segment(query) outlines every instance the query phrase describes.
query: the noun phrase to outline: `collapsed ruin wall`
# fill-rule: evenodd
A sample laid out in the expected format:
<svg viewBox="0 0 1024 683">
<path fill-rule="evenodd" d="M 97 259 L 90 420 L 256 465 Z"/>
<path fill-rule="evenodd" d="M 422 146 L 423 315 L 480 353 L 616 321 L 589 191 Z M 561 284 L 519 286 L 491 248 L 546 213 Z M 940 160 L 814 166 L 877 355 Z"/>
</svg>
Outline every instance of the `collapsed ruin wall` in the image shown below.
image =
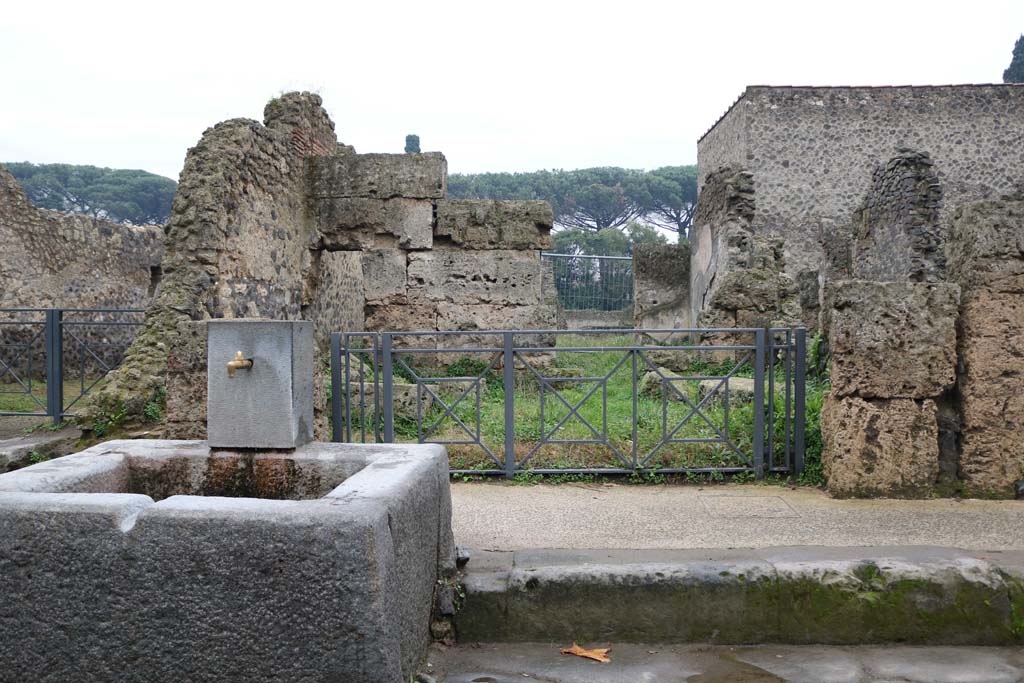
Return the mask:
<svg viewBox="0 0 1024 683">
<path fill-rule="evenodd" d="M 799 323 L 798 287 L 794 278 L 785 272 L 784 243 L 780 238 L 756 234 L 751 227 L 756 205 L 753 175 L 735 166 L 726 166 L 709 175 L 701 190 L 691 232 L 691 252 L 689 273 L 690 319 L 703 328 L 750 328 L 772 326 L 791 326 Z"/>
<path fill-rule="evenodd" d="M 737 165 L 754 174 L 758 204 L 750 225 L 757 234 L 777 234 L 785 239 L 785 270 L 810 289 L 821 270 L 822 280 L 838 278 L 830 275 L 828 260 L 834 256 L 836 234 L 843 236 L 851 216 L 860 206 L 877 164 L 903 147 L 929 151 L 934 173 L 944 190 L 938 220 L 942 235 L 948 234 L 956 208 L 966 203 L 1010 193 L 1024 181 L 1024 86 L 1012 84 L 989 85 L 877 87 L 789 87 L 751 86 L 698 142 L 698 181 L 702 189 L 709 175 L 726 165 Z M 803 303 L 813 305 L 819 298 L 808 292 L 800 294 Z"/>
<path fill-rule="evenodd" d="M 0 166 L 0 272 L 0 308 L 144 308 L 150 302 L 161 276 L 160 265 L 164 250 L 164 235 L 161 227 L 125 225 L 78 214 L 68 214 L 34 207 L 15 178 Z M 133 327 L 76 327 L 74 338 L 65 334 L 65 365 L 70 368 L 82 358 L 93 360 L 72 341 L 79 337 L 106 363 L 114 362 L 118 348 L 131 342 Z M 28 330 L 20 326 L 6 326 L 0 330 L 0 344 L 27 343 L 36 329 Z M 22 379 L 28 370 L 25 356 L 8 353 L 1 361 L 13 364 Z M 39 378 L 45 367 L 40 341 L 30 353 L 34 354 L 33 378 Z M 5 321 L 42 320 L 42 313 L 5 315 Z M 81 315 L 68 319 L 85 320 Z M 95 342 L 113 345 L 104 348 Z M 90 316 L 90 321 L 104 316 Z"/>
<path fill-rule="evenodd" d="M 548 246 L 552 211 L 545 202 L 454 201 L 446 199 L 447 167 L 443 154 L 360 154 L 336 141 L 333 125 L 315 94 L 293 92 L 267 104 L 264 124 L 240 118 L 207 129 L 197 146 L 189 151 L 172 209 L 162 283 L 141 335 L 89 407 L 92 418 L 124 409 L 131 420 L 154 394 L 167 391 L 168 434 L 178 439 L 203 436 L 202 403 L 206 400 L 203 319 L 253 317 L 313 320 L 320 351 L 326 352 L 330 331 L 463 331 L 440 342 L 434 336 L 415 337 L 417 344 L 465 344 L 478 329 L 554 328 L 556 311 L 542 291 L 540 250 Z M 317 386 L 317 436 L 325 436 L 324 390 Z"/>
<path fill-rule="evenodd" d="M 312 222 L 307 218 L 305 190 L 306 158 L 313 153 L 352 153 L 337 146 L 332 124 L 320 106 L 320 97 L 304 93 L 282 97 L 267 104 L 264 124 L 248 119 L 231 119 L 206 130 L 197 145 L 188 151 L 168 224 L 162 282 L 153 302 L 147 310 L 145 324 L 129 349 L 121 366 L 107 376 L 107 381 L 91 395 L 82 412 L 86 424 L 120 414 L 130 418 L 141 415 L 146 404 L 165 391 L 165 373 L 171 341 L 181 323 L 221 317 L 300 318 L 304 301 L 312 292 L 303 276 L 312 259 L 306 247 L 311 240 Z M 205 378 L 192 377 L 193 388 L 205 398 Z"/>
<path fill-rule="evenodd" d="M 863 204 L 854 216 L 850 255 L 853 279 L 826 283 L 822 319 L 832 358 L 831 389 L 822 412 L 823 459 L 830 492 L 840 495 L 929 495 L 959 491 L 972 495 L 1012 497 L 1016 482 L 1024 478 L 1024 368 L 1019 360 L 1024 354 L 1024 204 L 1012 198 L 965 204 L 954 215 L 949 233 L 939 230 L 937 216 L 943 188 L 933 175 L 928 154 L 903 149 L 893 159 L 877 168 Z"/>
</svg>

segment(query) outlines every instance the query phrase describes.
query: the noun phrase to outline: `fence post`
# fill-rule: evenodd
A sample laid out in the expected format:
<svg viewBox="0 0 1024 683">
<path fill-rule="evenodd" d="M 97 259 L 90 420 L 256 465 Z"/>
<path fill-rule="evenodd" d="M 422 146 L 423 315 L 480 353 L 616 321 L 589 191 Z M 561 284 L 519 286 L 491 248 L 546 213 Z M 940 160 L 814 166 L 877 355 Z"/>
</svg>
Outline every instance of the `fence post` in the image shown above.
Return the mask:
<svg viewBox="0 0 1024 683">
<path fill-rule="evenodd" d="M 63 416 L 63 354 L 62 331 L 62 310 L 56 308 L 46 309 L 45 326 L 47 399 L 47 415 L 52 417 L 54 426 L 61 424 Z"/>
<path fill-rule="evenodd" d="M 764 417 L 765 391 L 766 329 L 756 329 L 755 338 L 754 396 L 753 457 L 756 479 L 763 479 L 765 475 L 764 461 L 765 457 L 764 447 L 765 427 Z"/>
<path fill-rule="evenodd" d="M 806 364 L 806 329 L 801 327 L 795 330 L 795 357 L 794 400 L 794 466 L 795 474 L 799 476 L 803 471 L 804 467 L 805 433 L 805 419 L 806 415 L 805 398 Z"/>
<path fill-rule="evenodd" d="M 514 390 L 514 336 L 512 332 L 503 332 L 503 374 L 505 433 L 504 456 L 506 478 L 511 479 L 514 475 L 516 465 L 515 446 L 515 416 L 514 411 L 515 407 Z"/>
<path fill-rule="evenodd" d="M 394 443 L 394 416 L 393 393 L 393 365 L 392 350 L 393 342 L 391 333 L 387 332 L 382 334 L 382 364 L 383 376 L 382 380 L 383 422 L 383 442 L 388 443 Z"/>
<path fill-rule="evenodd" d="M 330 356 L 331 390 L 332 442 L 343 442 L 343 424 L 341 404 L 342 379 L 341 362 L 341 334 L 333 331 L 330 335 Z"/>
</svg>

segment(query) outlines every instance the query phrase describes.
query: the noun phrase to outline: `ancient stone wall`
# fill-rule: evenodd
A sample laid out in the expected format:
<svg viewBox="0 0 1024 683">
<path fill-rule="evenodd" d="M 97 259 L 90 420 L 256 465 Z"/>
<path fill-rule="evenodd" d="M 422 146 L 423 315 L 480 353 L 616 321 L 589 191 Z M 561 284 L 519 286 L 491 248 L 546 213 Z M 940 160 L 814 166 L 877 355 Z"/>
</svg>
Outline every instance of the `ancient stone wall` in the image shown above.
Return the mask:
<svg viewBox="0 0 1024 683">
<path fill-rule="evenodd" d="M 826 285 L 822 324 L 830 346 L 832 387 L 822 415 L 823 458 L 831 492 L 844 495 L 928 495 L 958 491 L 971 495 L 1012 497 L 1018 481 L 1024 480 L 1024 384 L 1019 377 L 1024 374 L 1024 309 L 1024 205 L 1019 197 L 968 203 L 955 211 L 949 232 L 939 224 L 943 189 L 928 155 L 904 149 L 888 162 L 877 167 L 864 201 L 854 215 L 848 265 L 858 280 L 837 280 Z"/>
<path fill-rule="evenodd" d="M 793 325 L 799 322 L 798 288 L 795 279 L 784 272 L 783 241 L 778 237 L 755 234 L 750 223 L 755 213 L 754 181 L 750 173 L 734 167 L 725 167 L 709 175 L 701 190 L 691 233 L 693 237 L 689 279 L 691 319 L 699 328 L 743 328 Z"/>
<path fill-rule="evenodd" d="M 3 247 L 0 257 L 0 308 L 28 307 L 33 308 L 141 308 L 147 305 L 159 281 L 164 237 L 161 227 L 124 225 L 77 214 L 66 214 L 34 207 L 12 175 L 0 166 L 0 243 Z"/>
<path fill-rule="evenodd" d="M 954 216 L 948 251 L 951 278 L 962 287 L 958 344 L 960 369 L 958 378 L 959 418 L 961 422 L 959 470 L 968 494 L 1013 497 L 1016 482 L 1024 480 L 1024 200 L 1018 197 L 1007 201 L 984 201 L 961 207 Z"/>
<path fill-rule="evenodd" d="M 717 169 L 707 177 L 699 195 L 697 207 L 690 232 L 691 254 L 689 292 L 691 299 L 691 320 L 697 320 L 701 312 L 706 309 L 709 298 L 722 279 L 717 277 L 735 269 L 745 267 L 747 258 L 744 245 L 750 241 L 752 232 L 750 224 L 754 214 L 754 190 L 752 176 L 736 166 L 725 166 Z"/>
<path fill-rule="evenodd" d="M 553 213 L 545 202 L 447 201 L 447 164 L 442 154 L 360 154 L 336 141 L 333 125 L 316 95 L 294 92 L 268 103 L 263 124 L 239 118 L 209 128 L 187 158 L 172 210 L 161 292 L 147 313 L 146 326 L 124 363 L 90 405 L 92 416 L 124 410 L 136 416 L 149 397 L 167 388 L 168 432 L 176 438 L 202 437 L 201 402 L 206 399 L 199 356 L 201 329 L 188 322 L 219 318 L 251 317 L 313 320 L 320 352 L 326 352 L 331 331 L 476 331 L 486 329 L 553 329 L 556 310 L 542 288 L 539 250 L 548 247 Z M 464 344 L 467 336 L 416 338 L 418 344 Z M 324 438 L 323 389 L 318 386 L 318 436 Z"/>
<path fill-rule="evenodd" d="M 691 257 L 689 244 L 675 245 L 637 245 L 633 251 L 634 325 L 637 329 L 671 329 L 692 327 L 690 292 L 690 265 Z"/>
<path fill-rule="evenodd" d="M 708 176 L 726 164 L 739 164 L 753 175 L 757 194 L 756 213 L 751 223 L 755 232 L 781 235 L 786 241 L 786 271 L 794 275 L 821 270 L 830 254 L 827 248 L 862 202 L 864 189 L 870 186 L 875 166 L 903 147 L 929 152 L 933 171 L 945 191 L 938 219 L 942 232 L 947 233 L 956 208 L 970 201 L 996 197 L 1012 190 L 1024 180 L 1024 85 L 983 85 L 900 87 L 785 87 L 751 86 L 698 144 L 699 181 L 703 187 Z"/>
<path fill-rule="evenodd" d="M 14 177 L 0 166 L 0 308 L 137 309 L 147 307 L 160 281 L 164 234 L 161 227 L 137 227 L 79 215 L 34 208 Z M 132 341 L 137 328 L 125 325 L 65 327 L 63 336 L 66 377 L 78 379 L 81 374 L 89 381 L 100 376 L 105 367 L 118 363 L 122 350 Z M 0 373 L 0 384 L 32 379 L 45 379 L 45 351 L 40 326 L 6 325 L 0 328 L 0 362 L 11 365 L 13 373 Z M 69 313 L 64 318 L 70 322 L 139 320 L 137 315 Z M 3 313 L 4 322 L 43 321 L 43 312 Z"/>
<path fill-rule="evenodd" d="M 446 200 L 447 170 L 442 154 L 358 155 L 350 163 L 323 156 L 311 161 L 313 202 L 320 242 L 314 245 L 314 257 L 319 263 L 321 289 L 315 297 L 310 317 L 316 322 L 321 343 L 331 330 L 404 331 L 465 331 L 518 328 L 551 330 L 556 325 L 555 310 L 543 293 L 540 250 L 549 246 L 553 212 L 547 203 L 536 201 Z M 420 345 L 457 345 L 467 340 L 461 336 L 405 338 Z"/>
<path fill-rule="evenodd" d="M 188 151 L 168 225 L 161 289 L 146 314 L 146 323 L 118 369 L 111 374 L 83 411 L 87 420 L 123 412 L 130 417 L 139 415 L 147 401 L 164 390 L 169 341 L 183 321 L 225 317 L 299 318 L 317 287 L 305 279 L 313 260 L 308 247 L 314 240 L 314 227 L 307 208 L 306 159 L 313 154 L 352 154 L 351 148 L 338 148 L 331 123 L 317 95 L 294 93 L 269 102 L 264 112 L 264 123 L 246 119 L 231 119 L 206 130 L 197 145 Z"/>
</svg>

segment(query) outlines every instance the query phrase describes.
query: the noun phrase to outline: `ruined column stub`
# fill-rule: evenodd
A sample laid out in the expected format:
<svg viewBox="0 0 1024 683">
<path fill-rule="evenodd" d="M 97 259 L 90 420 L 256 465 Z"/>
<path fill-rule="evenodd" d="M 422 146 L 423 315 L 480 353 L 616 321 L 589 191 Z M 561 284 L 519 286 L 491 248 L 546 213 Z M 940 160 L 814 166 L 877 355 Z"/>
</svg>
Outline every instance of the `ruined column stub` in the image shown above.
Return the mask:
<svg viewBox="0 0 1024 683">
<path fill-rule="evenodd" d="M 207 433 L 210 446 L 216 448 L 244 448 L 289 449 L 313 440 L 313 379 L 314 355 L 313 324 L 305 321 L 217 320 L 208 322 L 208 416 Z"/>
</svg>

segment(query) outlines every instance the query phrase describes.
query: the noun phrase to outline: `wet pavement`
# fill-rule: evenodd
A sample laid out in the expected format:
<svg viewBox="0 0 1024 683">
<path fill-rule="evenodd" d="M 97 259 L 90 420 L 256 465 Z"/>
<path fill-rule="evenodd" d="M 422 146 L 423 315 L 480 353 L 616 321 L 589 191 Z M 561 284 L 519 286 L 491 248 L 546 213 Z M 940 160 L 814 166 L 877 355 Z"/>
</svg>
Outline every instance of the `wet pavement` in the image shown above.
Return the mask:
<svg viewBox="0 0 1024 683">
<path fill-rule="evenodd" d="M 504 643 L 496 644 L 462 645 L 452 648 L 436 645 L 428 657 L 430 666 L 423 669 L 438 683 L 523 683 L 530 680 L 545 683 L 1001 683 L 1024 682 L 1024 648 L 863 646 L 859 647 L 797 646 L 760 646 L 736 647 L 697 645 L 656 645 L 585 643 L 585 647 L 610 647 L 611 663 L 602 663 L 559 653 L 572 643 Z"/>
</svg>

